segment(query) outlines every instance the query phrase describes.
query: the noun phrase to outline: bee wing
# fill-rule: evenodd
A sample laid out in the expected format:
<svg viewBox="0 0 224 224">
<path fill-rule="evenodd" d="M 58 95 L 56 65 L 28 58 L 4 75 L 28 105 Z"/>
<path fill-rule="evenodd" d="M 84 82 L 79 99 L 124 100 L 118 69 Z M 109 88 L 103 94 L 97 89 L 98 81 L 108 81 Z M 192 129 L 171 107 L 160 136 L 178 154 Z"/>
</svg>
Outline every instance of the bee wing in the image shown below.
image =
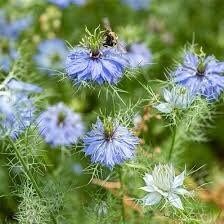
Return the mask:
<svg viewBox="0 0 224 224">
<path fill-rule="evenodd" d="M 127 46 L 124 42 L 118 41 L 117 45 L 116 46 L 119 51 L 123 53 L 127 53 L 127 51 L 126 48 L 127 50 L 126 46 Z"/>
</svg>

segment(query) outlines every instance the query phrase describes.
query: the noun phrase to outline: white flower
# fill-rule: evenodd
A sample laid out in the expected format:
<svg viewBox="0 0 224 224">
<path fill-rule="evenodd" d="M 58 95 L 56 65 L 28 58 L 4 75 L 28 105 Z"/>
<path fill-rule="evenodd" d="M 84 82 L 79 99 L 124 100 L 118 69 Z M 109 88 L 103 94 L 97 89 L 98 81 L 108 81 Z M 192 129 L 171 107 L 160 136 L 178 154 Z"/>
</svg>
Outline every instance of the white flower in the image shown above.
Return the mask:
<svg viewBox="0 0 224 224">
<path fill-rule="evenodd" d="M 154 107 L 157 109 L 161 112 L 164 113 L 171 113 L 174 108 L 175 110 L 175 108 L 184 110 L 188 108 L 193 102 L 195 97 L 192 93 L 185 88 L 183 87 L 175 87 L 171 90 L 164 89 L 163 95 L 166 102 L 161 102 L 157 105 Z"/>
<path fill-rule="evenodd" d="M 180 175 L 176 176 L 175 175 L 175 171 L 173 166 L 171 165 L 162 165 L 160 164 L 155 166 L 153 172 L 152 170 L 152 174 L 146 174 L 144 178 L 143 178 L 146 184 L 146 186 L 140 188 L 143 190 L 149 193 L 142 199 L 144 205 L 154 205 L 160 202 L 163 197 L 166 201 L 167 201 L 173 206 L 179 209 L 183 209 L 182 203 L 180 199 L 179 195 L 190 195 L 191 193 L 186 190 L 182 187 L 185 176 L 185 171 L 183 171 Z"/>
</svg>

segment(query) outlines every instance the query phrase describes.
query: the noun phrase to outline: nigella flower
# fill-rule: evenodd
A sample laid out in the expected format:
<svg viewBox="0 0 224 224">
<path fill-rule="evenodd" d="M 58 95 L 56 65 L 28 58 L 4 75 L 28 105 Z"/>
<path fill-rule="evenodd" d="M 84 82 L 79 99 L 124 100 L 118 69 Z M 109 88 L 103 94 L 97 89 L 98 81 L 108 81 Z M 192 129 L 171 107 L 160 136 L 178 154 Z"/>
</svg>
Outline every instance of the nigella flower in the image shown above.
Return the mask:
<svg viewBox="0 0 224 224">
<path fill-rule="evenodd" d="M 84 5 L 86 2 L 86 0 L 48 0 L 48 1 L 57 5 L 62 8 L 64 8 L 68 7 L 71 3 L 79 5 Z"/>
<path fill-rule="evenodd" d="M 111 169 L 117 164 L 121 164 L 128 160 L 133 158 L 135 154 L 135 150 L 140 140 L 131 132 L 125 127 L 121 125 L 117 122 L 114 122 L 110 120 L 104 123 L 98 118 L 97 122 L 93 126 L 92 130 L 86 134 L 83 140 L 84 142 L 84 150 L 85 154 L 90 156 L 93 163 L 99 163 Z"/>
<path fill-rule="evenodd" d="M 37 118 L 38 124 L 38 128 L 40 133 L 47 143 L 51 144 L 53 147 L 62 146 L 69 146 L 78 142 L 78 139 L 83 135 L 84 131 L 84 127 L 83 123 L 79 114 L 75 113 L 67 107 L 62 103 L 58 103 L 58 104 L 50 107 L 40 115 L 38 119 Z"/>
<path fill-rule="evenodd" d="M 123 0 L 123 2 L 131 7 L 132 9 L 137 10 L 148 9 L 150 4 L 151 0 Z"/>
<path fill-rule="evenodd" d="M 19 93 L 18 92 L 25 94 L 34 93 L 38 93 L 42 92 L 42 88 L 36 85 L 20 81 L 13 77 L 9 77 L 11 78 L 5 80 L 5 86 L 12 91 Z"/>
<path fill-rule="evenodd" d="M 159 164 L 154 167 L 154 169 L 151 174 L 146 174 L 144 178 L 145 183 L 146 185 L 145 187 L 141 187 L 141 189 L 149 193 L 142 199 L 144 205 L 153 205 L 158 204 L 163 198 L 173 206 L 179 209 L 183 209 L 182 203 L 180 197 L 178 196 L 184 195 L 188 196 L 192 194 L 182 187 L 185 177 L 185 171 L 183 171 L 180 175 L 176 176 L 175 173 L 174 167 L 171 165 L 163 165 Z"/>
<path fill-rule="evenodd" d="M 150 51 L 144 43 L 135 43 L 127 47 L 127 55 L 129 59 L 130 66 L 134 68 L 140 66 L 144 66 L 149 65 L 152 59 L 152 55 Z"/>
<path fill-rule="evenodd" d="M 19 85 L 23 84 L 23 88 L 28 87 L 30 91 L 26 91 L 26 94 L 23 90 L 16 89 L 16 84 L 15 86 L 16 79 L 10 79 L 12 80 L 7 80 L 0 86 L 6 90 L 0 92 L 0 131 L 1 135 L 9 135 L 13 138 L 18 137 L 24 130 L 26 128 L 31 125 L 34 120 L 34 116 L 35 108 L 33 103 L 33 99 L 28 96 L 32 92 L 30 88 L 32 85 L 32 90 L 40 90 L 39 87 L 32 84 L 26 83 L 19 81 L 17 81 Z"/>
<path fill-rule="evenodd" d="M 175 109 L 179 109 L 183 110 L 188 109 L 193 102 L 195 98 L 195 95 L 187 89 L 183 87 L 180 86 L 176 86 L 171 89 L 172 90 L 164 89 L 163 95 L 166 102 L 161 102 L 154 107 L 163 113 L 170 113 Z"/>
<path fill-rule="evenodd" d="M 12 21 L 8 19 L 5 11 L 1 10 L 0 11 L 0 36 L 9 39 L 14 40 L 18 38 L 19 36 L 25 29 L 29 27 L 32 22 L 32 18 L 31 16 L 27 16 L 22 18 L 18 18 L 13 20 Z"/>
<path fill-rule="evenodd" d="M 67 51 L 65 44 L 62 40 L 56 38 L 54 39 L 46 40 L 42 42 L 38 45 L 38 52 L 36 56 L 34 56 L 34 60 L 35 60 L 37 65 L 42 69 L 44 69 L 49 73 L 53 71 L 54 70 L 60 70 L 64 68 L 64 62 L 68 52 Z"/>
<path fill-rule="evenodd" d="M 5 72 L 9 72 L 10 69 L 12 65 L 13 61 L 17 59 L 19 55 L 15 47 L 15 43 L 12 41 L 7 40 L 4 38 L 0 40 L 0 70 L 4 71 Z"/>
<path fill-rule="evenodd" d="M 185 52 L 183 64 L 179 66 L 175 72 L 173 72 L 172 76 L 175 82 L 180 84 L 186 87 L 196 94 L 203 96 L 209 100 L 216 100 L 224 89 L 224 75 L 223 77 L 224 69 L 224 62 L 220 62 L 212 56 L 205 57 L 201 57 L 191 52 Z"/>
<path fill-rule="evenodd" d="M 72 80 L 76 83 L 87 82 L 94 82 L 100 84 L 107 83 L 111 84 L 115 84 L 119 81 L 122 76 L 124 71 L 128 64 L 128 62 L 124 55 L 117 51 L 116 49 L 108 47 L 106 48 L 102 48 L 94 53 L 89 49 L 84 48 L 80 47 L 72 50 L 68 56 L 66 62 L 66 70 L 69 77 Z"/>
</svg>

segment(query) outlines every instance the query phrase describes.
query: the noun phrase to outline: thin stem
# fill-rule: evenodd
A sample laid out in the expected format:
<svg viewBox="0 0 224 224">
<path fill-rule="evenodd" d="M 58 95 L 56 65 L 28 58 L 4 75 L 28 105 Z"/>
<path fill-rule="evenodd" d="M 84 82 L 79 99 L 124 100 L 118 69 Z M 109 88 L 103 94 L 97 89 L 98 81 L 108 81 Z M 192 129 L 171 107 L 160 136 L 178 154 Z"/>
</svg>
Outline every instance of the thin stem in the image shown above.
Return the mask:
<svg viewBox="0 0 224 224">
<path fill-rule="evenodd" d="M 119 176 L 121 188 L 121 198 L 122 212 L 122 218 L 123 224 L 127 223 L 126 222 L 125 217 L 125 207 L 123 202 L 124 194 L 123 182 L 122 167 L 119 167 Z"/>
<path fill-rule="evenodd" d="M 173 152 L 174 146 L 176 135 L 176 124 L 173 128 L 172 133 L 172 140 L 170 148 L 168 157 L 168 161 L 172 160 L 171 159 L 172 154 Z"/>
<path fill-rule="evenodd" d="M 30 180 L 32 184 L 38 195 L 41 199 L 44 198 L 44 197 L 38 186 L 38 185 L 34 177 L 27 166 L 24 160 L 16 146 L 10 137 L 8 138 L 11 144 L 11 145 L 13 148 L 18 159 L 22 165 L 25 173 Z M 53 223 L 57 224 L 57 222 L 54 216 L 52 215 L 54 214 L 50 214 L 51 218 L 53 222 Z"/>
</svg>

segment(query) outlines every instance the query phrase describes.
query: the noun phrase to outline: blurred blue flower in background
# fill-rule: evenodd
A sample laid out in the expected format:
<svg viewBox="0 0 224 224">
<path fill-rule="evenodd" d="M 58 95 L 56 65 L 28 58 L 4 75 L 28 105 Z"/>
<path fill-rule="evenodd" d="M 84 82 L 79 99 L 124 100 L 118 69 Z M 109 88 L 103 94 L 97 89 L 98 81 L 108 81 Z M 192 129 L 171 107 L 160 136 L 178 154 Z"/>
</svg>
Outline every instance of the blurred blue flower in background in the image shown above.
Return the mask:
<svg viewBox="0 0 224 224">
<path fill-rule="evenodd" d="M 59 70 L 59 71 L 64 68 L 64 63 L 68 53 L 65 43 L 61 40 L 56 38 L 55 39 L 51 39 L 42 41 L 38 46 L 38 52 L 34 57 L 34 59 L 39 68 L 44 70 L 44 71 L 48 73 L 52 73 Z"/>
<path fill-rule="evenodd" d="M 62 103 L 57 103 L 59 104 L 49 107 L 46 111 L 42 112 L 37 120 L 38 124 L 38 128 L 40 133 L 47 143 L 51 144 L 53 147 L 62 146 L 69 146 L 78 142 L 78 140 L 84 133 L 84 125 L 79 114 L 75 113 L 70 109 L 67 107 Z"/>
<path fill-rule="evenodd" d="M 196 94 L 203 96 L 209 100 L 217 100 L 224 88 L 224 75 L 223 77 L 224 69 L 224 62 L 220 62 L 213 57 L 214 56 L 201 57 L 191 52 L 185 52 L 183 64 L 179 65 L 176 71 L 171 74 L 171 75 L 175 82 L 180 84 L 186 87 L 191 91 Z"/>
<path fill-rule="evenodd" d="M 11 77 L 8 79 L 6 79 L 5 84 L 6 87 L 12 91 L 19 93 L 18 92 L 25 94 L 34 93 L 40 93 L 42 92 L 42 88 L 36 85 L 24 82 L 16 79 L 17 78 Z"/>
<path fill-rule="evenodd" d="M 86 2 L 86 0 L 48 0 L 48 1 L 57 5 L 62 8 L 66 8 L 67 7 L 72 3 L 78 5 L 84 5 Z"/>
<path fill-rule="evenodd" d="M 31 92 L 35 93 L 39 93 L 41 90 L 41 88 L 35 85 L 19 81 L 13 77 L 12 79 L 7 79 L 1 84 L 1 88 L 5 90 L 0 92 L 0 127 L 1 125 L 0 132 L 2 136 L 8 134 L 12 137 L 15 138 L 19 136 L 24 130 L 26 128 L 31 125 L 35 118 L 34 114 L 35 110 L 33 99 L 29 96 Z M 26 90 L 26 92 L 23 91 Z M 22 83 L 22 88 L 21 86 Z"/>
<path fill-rule="evenodd" d="M 100 84 L 107 83 L 112 84 L 116 84 L 122 76 L 125 69 L 128 65 L 128 59 L 122 54 L 115 49 L 109 47 L 107 48 L 103 48 L 96 54 L 91 53 L 91 51 L 85 48 L 80 47 L 72 50 L 68 56 L 66 62 L 66 70 L 69 77 L 72 80 L 76 83 L 87 82 L 94 82 Z"/>
<path fill-rule="evenodd" d="M 152 55 L 150 51 L 144 43 L 135 43 L 127 47 L 127 55 L 129 59 L 130 66 L 134 68 L 140 66 L 145 66 L 149 65 L 152 60 Z"/>
<path fill-rule="evenodd" d="M 32 16 L 29 16 L 31 15 L 22 18 L 18 18 L 13 20 L 9 20 L 5 11 L 1 10 L 0 11 L 0 37 L 3 37 L 14 40 L 17 39 L 22 32 L 31 25 L 32 21 Z"/>
<path fill-rule="evenodd" d="M 123 0 L 124 3 L 128 5 L 133 9 L 135 10 L 139 10 L 146 9 L 146 11 L 149 7 L 151 0 Z"/>
<path fill-rule="evenodd" d="M 190 91 L 187 88 L 179 86 L 176 86 L 171 89 L 172 90 L 164 89 L 163 95 L 166 102 L 161 102 L 157 105 L 154 107 L 157 109 L 161 112 L 164 113 L 170 113 L 175 109 L 179 109 L 184 110 L 188 108 L 193 102 L 195 98 L 195 95 Z"/>
<path fill-rule="evenodd" d="M 139 143 L 139 139 L 131 132 L 125 127 L 121 125 L 117 122 L 113 122 L 108 120 L 106 124 L 105 124 L 98 118 L 97 122 L 93 126 L 92 130 L 86 134 L 83 140 L 84 142 L 84 151 L 87 156 L 91 156 L 91 161 L 94 163 L 99 163 L 111 169 L 117 164 L 121 164 L 128 160 L 133 158 L 135 154 L 135 149 Z"/>
</svg>

